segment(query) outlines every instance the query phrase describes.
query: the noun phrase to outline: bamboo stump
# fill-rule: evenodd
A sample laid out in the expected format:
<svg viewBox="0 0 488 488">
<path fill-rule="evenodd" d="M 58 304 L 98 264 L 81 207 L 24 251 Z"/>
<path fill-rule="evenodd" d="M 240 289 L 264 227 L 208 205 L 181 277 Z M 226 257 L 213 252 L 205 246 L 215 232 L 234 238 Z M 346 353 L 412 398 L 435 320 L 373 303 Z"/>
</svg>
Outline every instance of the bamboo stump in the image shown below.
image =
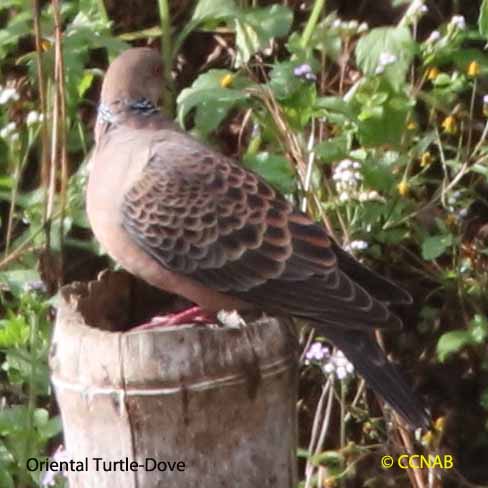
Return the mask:
<svg viewBox="0 0 488 488">
<path fill-rule="evenodd" d="M 134 280 L 125 272 L 104 272 L 97 281 L 64 287 L 58 313 L 50 356 L 51 377 L 62 415 L 67 458 L 84 464 L 71 466 L 67 473 L 70 488 L 93 487 L 147 488 L 156 487 L 172 488 L 265 487 L 291 488 L 296 482 L 296 398 L 297 368 L 295 339 L 289 327 L 271 318 L 262 318 L 248 325 L 234 327 L 185 326 L 125 332 L 130 323 L 141 323 L 150 316 L 167 311 L 170 303 L 166 297 L 166 310 L 162 310 L 162 293 Z"/>
</svg>

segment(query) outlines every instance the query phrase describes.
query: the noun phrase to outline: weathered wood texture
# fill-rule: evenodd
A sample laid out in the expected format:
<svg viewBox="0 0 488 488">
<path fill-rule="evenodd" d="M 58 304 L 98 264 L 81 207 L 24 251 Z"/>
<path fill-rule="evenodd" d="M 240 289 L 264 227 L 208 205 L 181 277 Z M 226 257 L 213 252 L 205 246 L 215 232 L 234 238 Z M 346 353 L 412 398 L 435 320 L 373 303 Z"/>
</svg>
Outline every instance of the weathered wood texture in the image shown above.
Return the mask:
<svg viewBox="0 0 488 488">
<path fill-rule="evenodd" d="M 142 304 L 152 294 L 140 286 L 134 287 L 126 273 L 106 273 L 98 282 L 65 287 L 57 318 L 50 359 L 53 383 L 62 415 L 66 448 L 70 459 L 81 460 L 88 458 L 88 472 L 68 472 L 70 487 L 168 488 L 267 487 L 290 488 L 295 485 L 296 430 L 295 417 L 297 370 L 295 339 L 288 326 L 270 318 L 262 319 L 241 328 L 194 326 L 127 332 L 106 331 L 120 328 L 117 322 L 129 314 L 128 303 Z M 124 460 L 144 466 L 148 458 L 166 462 L 152 471 L 153 462 L 134 471 L 96 469 L 96 457 L 106 462 Z"/>
</svg>

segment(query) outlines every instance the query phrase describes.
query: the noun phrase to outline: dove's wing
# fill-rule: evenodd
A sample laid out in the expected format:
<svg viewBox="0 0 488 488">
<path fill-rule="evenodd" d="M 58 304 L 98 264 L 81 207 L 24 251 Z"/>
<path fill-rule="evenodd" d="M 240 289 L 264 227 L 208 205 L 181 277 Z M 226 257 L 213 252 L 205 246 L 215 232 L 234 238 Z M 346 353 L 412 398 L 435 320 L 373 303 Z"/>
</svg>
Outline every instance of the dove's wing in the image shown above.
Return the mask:
<svg viewBox="0 0 488 488">
<path fill-rule="evenodd" d="M 341 259 L 349 268 L 352 264 L 341 255 L 337 258 L 337 246 L 332 242 L 325 229 L 297 210 L 270 186 L 257 176 L 185 135 L 175 132 L 161 140 L 154 140 L 148 161 L 138 178 L 124 196 L 122 207 L 122 225 L 133 239 L 150 255 L 165 268 L 190 278 L 214 290 L 238 297 L 262 307 L 317 321 L 326 318 L 329 323 L 351 328 L 400 326 L 398 319 L 391 314 L 383 303 L 374 298 L 339 268 L 338 263 Z M 383 279 L 386 288 L 391 284 Z"/>
</svg>

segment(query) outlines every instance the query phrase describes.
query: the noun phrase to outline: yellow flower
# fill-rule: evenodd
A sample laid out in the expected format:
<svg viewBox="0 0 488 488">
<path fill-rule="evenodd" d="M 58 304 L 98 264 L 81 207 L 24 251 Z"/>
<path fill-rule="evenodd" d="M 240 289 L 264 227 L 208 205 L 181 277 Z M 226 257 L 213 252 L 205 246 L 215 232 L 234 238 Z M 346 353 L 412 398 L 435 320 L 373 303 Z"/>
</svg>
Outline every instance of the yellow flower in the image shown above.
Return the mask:
<svg viewBox="0 0 488 488">
<path fill-rule="evenodd" d="M 402 180 L 397 186 L 397 189 L 400 195 L 403 197 L 407 196 L 410 190 L 409 185 L 406 180 Z"/>
<path fill-rule="evenodd" d="M 407 129 L 412 131 L 417 129 L 417 125 L 414 121 L 410 121 L 407 125 Z"/>
<path fill-rule="evenodd" d="M 45 52 L 49 50 L 51 48 L 52 44 L 50 40 L 46 38 L 42 38 L 41 41 L 40 46 L 42 51 Z"/>
<path fill-rule="evenodd" d="M 331 135 L 335 136 L 341 133 L 341 128 L 339 126 L 335 125 L 331 127 L 330 131 Z"/>
<path fill-rule="evenodd" d="M 446 417 L 444 416 L 437 418 L 434 424 L 435 429 L 439 432 L 443 432 L 445 428 L 446 421 Z"/>
<path fill-rule="evenodd" d="M 429 430 L 422 436 L 421 441 L 422 445 L 423 445 L 426 447 L 431 447 L 433 443 L 434 437 L 433 433 Z"/>
<path fill-rule="evenodd" d="M 420 166 L 423 168 L 429 166 L 432 162 L 432 156 L 430 152 L 425 152 L 421 154 Z"/>
<path fill-rule="evenodd" d="M 234 76 L 232 74 L 228 73 L 227 74 L 223 76 L 220 80 L 220 85 L 222 88 L 226 88 L 231 86 L 234 80 Z"/>
<path fill-rule="evenodd" d="M 478 62 L 476 61 L 471 61 L 468 66 L 467 71 L 468 76 L 473 78 L 478 76 L 480 73 L 480 66 Z"/>
<path fill-rule="evenodd" d="M 444 119 L 442 123 L 442 127 L 445 133 L 453 135 L 456 134 L 458 129 L 456 120 L 454 116 L 450 115 Z"/>
<path fill-rule="evenodd" d="M 457 219 L 456 216 L 450 213 L 449 213 L 446 218 L 446 222 L 447 226 L 451 227 L 455 225 L 457 223 Z"/>
<path fill-rule="evenodd" d="M 433 429 L 428 431 L 423 435 L 421 439 L 421 443 L 427 448 L 438 447 L 443 433 L 445 428 L 446 418 L 444 417 L 438 417 L 434 423 Z"/>
<path fill-rule="evenodd" d="M 438 76 L 440 74 L 440 70 L 436 67 L 431 67 L 427 72 L 427 79 L 431 81 L 435 80 Z"/>
</svg>

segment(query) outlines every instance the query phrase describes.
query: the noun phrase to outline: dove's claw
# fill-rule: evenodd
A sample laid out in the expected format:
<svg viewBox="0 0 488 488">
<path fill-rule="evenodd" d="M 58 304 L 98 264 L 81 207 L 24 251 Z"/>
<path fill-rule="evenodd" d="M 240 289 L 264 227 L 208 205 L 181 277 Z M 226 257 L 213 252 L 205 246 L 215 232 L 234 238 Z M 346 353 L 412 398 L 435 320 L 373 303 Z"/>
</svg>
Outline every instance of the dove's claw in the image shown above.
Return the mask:
<svg viewBox="0 0 488 488">
<path fill-rule="evenodd" d="M 183 311 L 162 316 L 157 316 L 152 318 L 151 321 L 136 327 L 131 330 L 149 330 L 154 328 L 175 326 L 187 324 L 212 324 L 217 323 L 217 319 L 215 315 L 207 313 L 197 306 L 192 307 Z"/>
</svg>

